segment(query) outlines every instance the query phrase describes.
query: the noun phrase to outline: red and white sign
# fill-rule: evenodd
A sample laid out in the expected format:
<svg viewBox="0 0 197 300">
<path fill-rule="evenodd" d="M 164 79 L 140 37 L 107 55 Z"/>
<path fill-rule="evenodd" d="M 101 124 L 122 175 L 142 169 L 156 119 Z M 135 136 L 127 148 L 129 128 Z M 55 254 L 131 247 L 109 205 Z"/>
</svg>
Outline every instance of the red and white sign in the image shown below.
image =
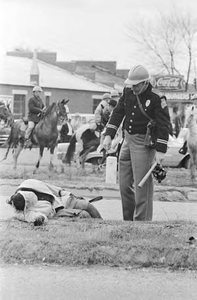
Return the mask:
<svg viewBox="0 0 197 300">
<path fill-rule="evenodd" d="M 185 88 L 184 80 L 183 76 L 170 76 L 164 75 L 166 76 L 159 76 L 155 77 L 156 84 L 156 88 L 160 89 L 158 90 L 179 91 L 183 91 Z"/>
</svg>

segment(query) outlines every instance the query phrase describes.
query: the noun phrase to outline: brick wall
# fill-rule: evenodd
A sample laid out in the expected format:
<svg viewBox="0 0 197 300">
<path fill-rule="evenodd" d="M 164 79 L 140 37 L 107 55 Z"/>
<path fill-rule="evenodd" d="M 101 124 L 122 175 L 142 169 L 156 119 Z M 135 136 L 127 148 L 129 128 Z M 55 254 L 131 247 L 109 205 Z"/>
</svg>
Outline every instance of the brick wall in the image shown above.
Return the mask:
<svg viewBox="0 0 197 300">
<path fill-rule="evenodd" d="M 102 93 L 96 92 L 82 91 L 72 90 L 54 89 L 43 87 L 42 86 L 43 91 L 42 98 L 45 103 L 45 101 L 44 92 L 48 92 L 51 93 L 50 100 L 50 105 L 52 102 L 56 102 L 65 98 L 66 99 L 70 99 L 69 103 L 68 104 L 70 112 L 71 113 L 79 112 L 80 113 L 93 113 L 93 102 L 92 95 L 98 95 L 102 96 L 104 94 Z M 28 108 L 28 100 L 32 95 L 32 87 L 30 86 L 23 86 L 5 85 L 1 85 L 0 83 L 0 95 L 13 95 L 13 90 L 22 90 L 28 92 L 25 96 L 26 101 L 25 106 L 25 110 L 27 116 Z"/>
<path fill-rule="evenodd" d="M 111 72 L 115 72 L 116 70 L 116 61 L 75 61 L 76 63 L 76 65 L 89 66 L 89 67 L 96 66 L 97 66 L 104 69 L 111 71 Z"/>
</svg>

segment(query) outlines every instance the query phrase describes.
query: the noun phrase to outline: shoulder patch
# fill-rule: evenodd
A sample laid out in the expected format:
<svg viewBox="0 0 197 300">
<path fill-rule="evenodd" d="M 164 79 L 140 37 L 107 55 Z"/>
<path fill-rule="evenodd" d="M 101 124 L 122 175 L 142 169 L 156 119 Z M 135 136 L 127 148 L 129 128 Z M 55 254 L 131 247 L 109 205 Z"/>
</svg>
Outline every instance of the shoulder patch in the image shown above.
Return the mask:
<svg viewBox="0 0 197 300">
<path fill-rule="evenodd" d="M 163 97 L 161 100 L 161 106 L 163 110 L 167 105 L 167 103 L 165 99 Z"/>
</svg>

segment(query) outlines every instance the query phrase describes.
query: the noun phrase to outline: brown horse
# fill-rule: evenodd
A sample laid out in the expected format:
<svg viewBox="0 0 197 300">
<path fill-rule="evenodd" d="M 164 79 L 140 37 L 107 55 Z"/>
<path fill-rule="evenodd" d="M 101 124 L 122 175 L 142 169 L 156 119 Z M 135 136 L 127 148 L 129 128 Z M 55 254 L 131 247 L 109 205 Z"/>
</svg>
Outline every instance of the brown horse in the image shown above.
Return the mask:
<svg viewBox="0 0 197 300">
<path fill-rule="evenodd" d="M 36 169 L 38 169 L 43 155 L 44 147 L 50 149 L 50 163 L 49 168 L 51 169 L 53 168 L 53 164 L 54 150 L 57 144 L 58 136 L 58 130 L 57 126 L 60 119 L 67 119 L 67 112 L 65 106 L 69 100 L 64 99 L 56 103 L 52 103 L 47 109 L 44 115 L 40 121 L 35 127 L 31 136 L 31 141 L 33 145 L 39 145 L 39 156 L 38 161 L 36 165 Z M 3 161 L 7 158 L 10 148 L 15 148 L 13 152 L 14 166 L 15 170 L 17 166 L 17 160 L 20 153 L 24 147 L 24 142 L 25 130 L 27 126 L 24 122 L 24 120 L 20 120 L 13 123 L 11 127 L 11 131 L 7 141 L 8 148 Z"/>
</svg>

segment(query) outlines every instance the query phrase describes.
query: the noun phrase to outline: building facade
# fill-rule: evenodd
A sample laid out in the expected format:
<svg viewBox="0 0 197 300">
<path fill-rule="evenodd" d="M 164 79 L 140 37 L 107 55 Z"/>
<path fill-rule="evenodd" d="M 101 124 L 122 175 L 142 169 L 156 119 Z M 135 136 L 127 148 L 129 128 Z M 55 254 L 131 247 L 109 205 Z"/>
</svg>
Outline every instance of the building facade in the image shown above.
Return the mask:
<svg viewBox="0 0 197 300">
<path fill-rule="evenodd" d="M 36 57 L 32 58 L 12 56 L 5 56 L 1 62 L 0 85 L 0 100 L 10 105 L 12 111 L 16 120 L 27 116 L 28 110 L 28 100 L 32 95 L 33 86 L 39 84 L 43 90 L 42 98 L 45 105 L 47 106 L 62 99 L 69 99 L 69 109 L 70 113 L 93 113 L 95 105 L 94 103 L 101 100 L 103 93 L 110 92 L 110 87 L 101 84 L 97 84 L 86 78 L 62 69 L 58 67 L 39 60 Z"/>
</svg>

